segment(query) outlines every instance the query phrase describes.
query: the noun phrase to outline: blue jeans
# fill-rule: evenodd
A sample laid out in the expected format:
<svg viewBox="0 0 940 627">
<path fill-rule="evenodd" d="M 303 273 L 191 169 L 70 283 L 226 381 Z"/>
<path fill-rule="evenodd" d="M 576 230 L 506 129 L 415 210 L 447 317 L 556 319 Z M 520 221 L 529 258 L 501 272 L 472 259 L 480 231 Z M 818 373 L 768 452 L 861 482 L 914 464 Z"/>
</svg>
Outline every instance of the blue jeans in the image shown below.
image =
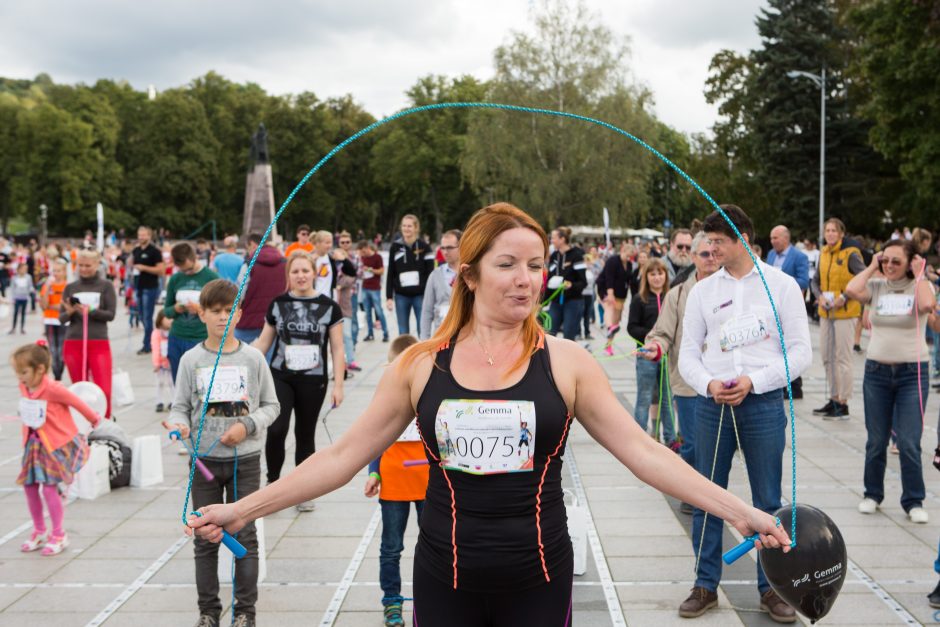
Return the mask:
<svg viewBox="0 0 940 627">
<path fill-rule="evenodd" d="M 379 578 L 381 587 L 383 591 L 383 605 L 396 601 L 401 603 L 401 582 L 400 557 L 404 547 L 403 542 L 411 504 L 414 503 L 419 522 L 424 506 L 424 501 L 392 501 L 379 499 L 382 515 L 382 531 L 379 563 L 380 567 Z"/>
<path fill-rule="evenodd" d="M 183 355 L 202 341 L 192 341 L 183 339 L 176 337 L 171 334 L 168 338 L 167 353 L 167 357 L 170 363 L 172 379 L 175 385 L 180 360 Z"/>
<path fill-rule="evenodd" d="M 754 507 L 771 514 L 781 507 L 782 460 L 785 444 L 786 419 L 782 391 L 777 390 L 764 394 L 749 394 L 739 406 L 733 408 L 748 475 Z M 737 447 L 730 406 L 725 406 L 720 434 L 718 430 L 722 408 L 710 398 L 699 397 L 696 405 L 694 454 L 696 470 L 706 478 L 711 477 L 714 459 L 713 482 L 726 489 L 734 453 Z M 723 521 L 714 515 L 708 516 L 703 539 L 702 533 L 705 516 L 702 510 L 695 508 L 693 515 L 692 549 L 699 553 L 699 563 L 695 585 L 716 592 L 721 578 Z M 762 595 L 770 587 L 758 560 L 757 568 L 758 588 Z"/>
<path fill-rule="evenodd" d="M 914 362 L 897 364 L 886 364 L 866 359 L 863 384 L 865 419 L 867 435 L 864 475 L 865 496 L 881 503 L 884 498 L 884 479 L 888 444 L 893 426 L 899 453 L 902 486 L 901 505 L 905 511 L 921 506 L 926 495 L 921 460 L 921 441 L 922 426 L 918 385 L 918 364 Z M 924 361 L 920 365 L 920 386 L 926 404 L 929 388 L 928 373 L 929 363 Z"/>
<path fill-rule="evenodd" d="M 348 364 L 353 363 L 355 359 L 354 343 L 352 333 L 353 318 L 343 318 L 343 336 L 345 359 L 345 363 Z"/>
<path fill-rule="evenodd" d="M 137 294 L 139 314 L 144 326 L 143 345 L 143 350 L 147 351 L 151 350 L 150 340 L 153 329 L 155 305 L 160 293 L 159 287 L 140 289 Z"/>
<path fill-rule="evenodd" d="M 374 337 L 373 317 L 372 312 L 375 311 L 375 317 L 380 321 L 384 339 L 388 339 L 388 328 L 383 309 L 381 290 L 367 290 L 363 289 L 362 293 L 366 319 L 367 330 L 366 337 L 370 338 Z"/>
<path fill-rule="evenodd" d="M 395 293 L 394 298 L 399 334 L 410 334 L 410 313 L 413 309 L 416 322 L 416 337 L 420 336 L 420 320 L 423 301 L 423 295 L 415 296 L 407 296 Z"/>
<path fill-rule="evenodd" d="M 695 438 L 695 414 L 698 400 L 698 396 L 685 397 L 681 396 L 674 396 L 673 399 L 677 409 L 679 426 L 683 441 L 680 448 L 680 456 L 691 466 L 695 466 L 694 448 Z"/>
<path fill-rule="evenodd" d="M 648 430 L 649 416 L 649 409 L 658 390 L 660 363 L 653 361 L 649 361 L 638 356 L 636 360 L 636 372 L 637 398 L 634 408 L 634 417 L 644 431 Z"/>
<path fill-rule="evenodd" d="M 583 314 L 583 298 L 565 299 L 564 303 L 560 302 L 560 296 L 551 301 L 549 312 L 552 322 L 551 334 L 556 335 L 561 331 L 565 339 L 574 340 L 578 334 L 579 329 Z"/>
<path fill-rule="evenodd" d="M 351 332 L 353 344 L 358 343 L 359 325 L 359 312 L 358 291 L 354 290 L 351 297 L 351 305 L 353 313 L 351 324 Z"/>
<path fill-rule="evenodd" d="M 932 336 L 933 342 L 931 349 L 931 353 L 934 376 L 940 376 L 940 333 L 934 331 L 928 327 L 926 332 L 927 332 L 928 337 Z"/>
<path fill-rule="evenodd" d="M 593 295 L 586 295 L 582 297 L 583 303 L 583 328 L 585 340 L 589 334 L 590 336 L 590 326 L 595 314 L 593 309 L 594 299 Z"/>
</svg>

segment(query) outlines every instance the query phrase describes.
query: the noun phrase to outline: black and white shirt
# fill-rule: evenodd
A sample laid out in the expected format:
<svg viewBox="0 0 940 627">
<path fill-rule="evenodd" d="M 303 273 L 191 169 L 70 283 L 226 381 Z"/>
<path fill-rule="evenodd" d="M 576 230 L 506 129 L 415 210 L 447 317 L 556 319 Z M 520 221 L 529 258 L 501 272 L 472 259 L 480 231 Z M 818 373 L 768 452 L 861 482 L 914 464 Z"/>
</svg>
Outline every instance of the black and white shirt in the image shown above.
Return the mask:
<svg viewBox="0 0 940 627">
<path fill-rule="evenodd" d="M 271 368 L 277 374 L 300 374 L 309 376 L 326 377 L 325 361 L 328 357 L 329 330 L 335 325 L 342 322 L 343 316 L 339 304 L 321 293 L 311 297 L 297 297 L 287 292 L 275 298 L 270 305 L 265 319 L 276 331 Z"/>
</svg>

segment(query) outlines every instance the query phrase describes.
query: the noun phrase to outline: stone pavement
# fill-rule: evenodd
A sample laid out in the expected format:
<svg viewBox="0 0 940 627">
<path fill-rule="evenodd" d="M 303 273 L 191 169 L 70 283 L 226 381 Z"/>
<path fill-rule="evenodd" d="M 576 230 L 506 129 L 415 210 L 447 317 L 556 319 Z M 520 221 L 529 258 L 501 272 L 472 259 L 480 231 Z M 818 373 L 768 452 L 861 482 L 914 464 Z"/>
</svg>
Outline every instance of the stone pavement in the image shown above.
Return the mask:
<svg viewBox="0 0 940 627">
<path fill-rule="evenodd" d="M 18 396 L 12 371 L 6 369 L 0 387 L 0 626 L 41 625 L 190 625 L 197 619 L 192 550 L 179 531 L 187 465 L 174 446 L 163 448 L 164 484 L 148 489 L 123 488 L 94 501 L 76 501 L 67 506 L 66 525 L 73 543 L 63 555 L 47 558 L 17 550 L 31 526 L 21 491 L 15 484 L 21 449 L 19 425 L 15 420 Z M 692 586 L 694 561 L 689 538 L 690 518 L 678 512 L 677 503 L 640 483 L 576 425 L 571 432 L 564 474 L 566 484 L 588 509 L 592 534 L 586 575 L 575 578 L 575 625 L 772 625 L 768 617 L 758 612 L 753 553 L 725 571 L 719 609 L 693 621 L 678 618 L 677 607 Z M 845 585 L 826 623 L 880 625 L 937 623 L 924 597 L 938 581 L 932 569 L 940 530 L 940 498 L 931 490 L 937 483 L 930 456 L 935 445 L 934 426 L 940 404 L 933 395 L 929 398 L 923 445 L 931 524 L 911 525 L 898 504 L 900 489 L 897 456 L 889 456 L 886 502 L 880 513 L 864 517 L 855 510 L 860 497 L 865 434 L 861 396 L 863 356 L 856 355 L 856 388 L 849 422 L 825 422 L 812 416 L 811 409 L 824 403 L 825 387 L 820 359 L 803 379 L 807 398 L 796 402 L 798 446 L 798 501 L 821 507 L 837 522 L 848 544 L 852 564 Z M 351 484 L 318 501 L 315 513 L 282 512 L 266 519 L 267 578 L 260 587 L 259 625 L 381 626 L 378 580 L 379 519 L 376 502 L 363 497 L 364 470 Z M 129 331 L 123 311 L 111 326 L 114 365 L 131 372 L 137 403 L 117 410 L 118 423 L 132 436 L 163 433 L 153 399 L 155 387 L 148 358 L 136 356 L 141 330 Z M 326 420 L 334 438 L 364 409 L 380 376 L 387 344 L 360 342 L 358 360 L 365 369 L 347 384 L 347 401 Z M 633 357 L 603 361 L 617 395 L 629 406 L 636 394 Z M 34 313 L 28 321 L 28 335 L 0 336 L 0 353 L 7 355 L 22 342 L 35 340 L 41 330 L 41 319 Z M 403 562 L 406 596 L 415 539 L 415 522 L 411 519 Z M 748 501 L 747 479 L 739 462 L 732 473 L 732 489 Z M 784 463 L 784 495 L 790 495 L 789 449 Z M 329 439 L 321 423 L 316 442 L 325 446 Z M 222 597 L 226 605 L 232 588 L 223 584 Z M 726 530 L 726 548 L 736 541 Z M 629 348 L 621 343 L 617 353 L 626 355 Z"/>
</svg>

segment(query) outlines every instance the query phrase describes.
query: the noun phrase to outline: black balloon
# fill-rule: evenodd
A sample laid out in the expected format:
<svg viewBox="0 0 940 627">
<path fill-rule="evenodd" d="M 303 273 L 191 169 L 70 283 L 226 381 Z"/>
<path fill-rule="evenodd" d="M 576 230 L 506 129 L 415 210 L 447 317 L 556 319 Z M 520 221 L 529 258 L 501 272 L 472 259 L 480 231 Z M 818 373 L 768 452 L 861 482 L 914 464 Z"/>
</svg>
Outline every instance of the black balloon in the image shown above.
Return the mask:
<svg viewBox="0 0 940 627">
<path fill-rule="evenodd" d="M 839 593 L 844 582 L 848 565 L 845 543 L 837 526 L 826 514 L 812 506 L 797 504 L 797 546 L 786 553 L 776 549 L 766 549 L 759 552 L 761 564 L 771 586 L 777 594 L 798 611 L 814 622 L 827 614 Z M 784 506 L 776 512 L 787 533 L 791 533 L 791 506 Z"/>
</svg>

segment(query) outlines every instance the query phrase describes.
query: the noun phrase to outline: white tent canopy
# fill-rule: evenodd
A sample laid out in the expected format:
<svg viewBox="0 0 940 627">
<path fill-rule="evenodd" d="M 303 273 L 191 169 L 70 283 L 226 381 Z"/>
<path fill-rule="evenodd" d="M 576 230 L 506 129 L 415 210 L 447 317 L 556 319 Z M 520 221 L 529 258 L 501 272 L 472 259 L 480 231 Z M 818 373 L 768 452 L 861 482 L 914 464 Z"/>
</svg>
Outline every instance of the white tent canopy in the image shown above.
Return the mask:
<svg viewBox="0 0 940 627">
<path fill-rule="evenodd" d="M 615 239 L 630 237 L 640 237 L 646 239 L 652 239 L 665 236 L 663 232 L 648 228 L 639 229 L 625 228 L 610 228 L 610 236 Z M 590 237 L 599 239 L 604 237 L 605 231 L 603 226 L 581 225 L 570 226 L 573 236 Z"/>
</svg>

